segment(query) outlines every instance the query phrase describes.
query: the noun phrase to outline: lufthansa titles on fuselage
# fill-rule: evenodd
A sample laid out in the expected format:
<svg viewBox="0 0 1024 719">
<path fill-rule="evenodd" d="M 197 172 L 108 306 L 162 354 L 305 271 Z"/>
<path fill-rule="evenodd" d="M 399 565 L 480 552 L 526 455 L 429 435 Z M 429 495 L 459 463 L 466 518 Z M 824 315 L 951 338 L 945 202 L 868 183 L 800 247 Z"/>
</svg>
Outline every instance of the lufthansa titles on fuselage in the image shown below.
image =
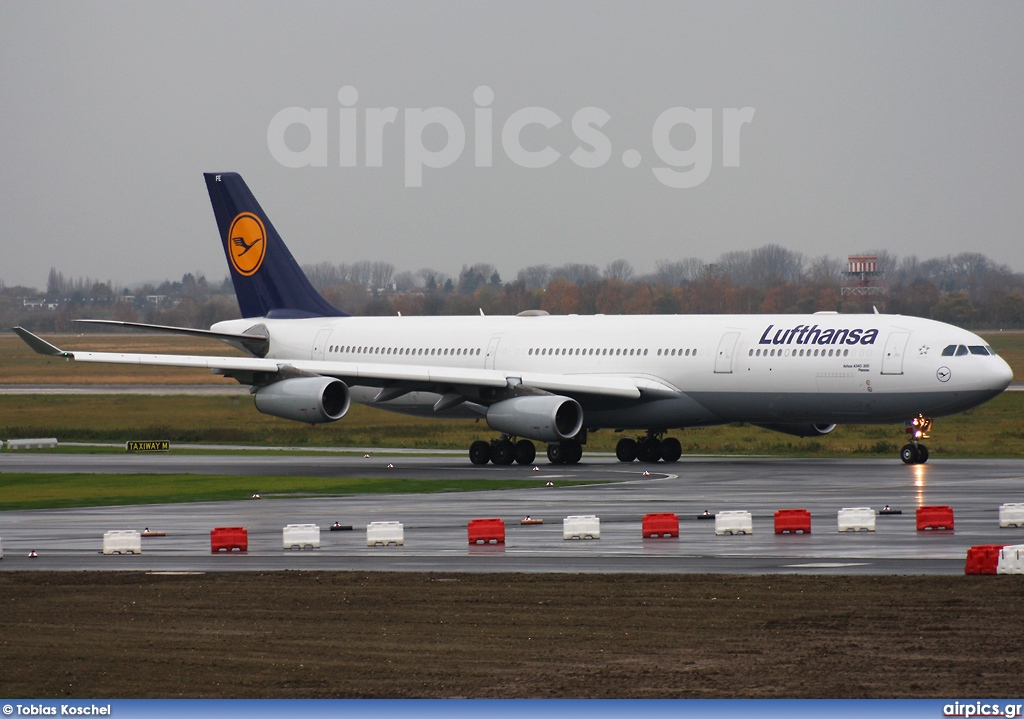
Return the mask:
<svg viewBox="0 0 1024 719">
<path fill-rule="evenodd" d="M 774 325 L 769 325 L 760 338 L 759 345 L 784 345 L 788 344 L 807 345 L 834 345 L 838 344 L 855 345 L 870 345 L 875 343 L 879 333 L 879 329 L 840 329 L 830 328 L 822 329 L 816 324 L 811 327 L 799 323 L 796 327 L 789 329 L 775 329 L 772 335 Z"/>
</svg>

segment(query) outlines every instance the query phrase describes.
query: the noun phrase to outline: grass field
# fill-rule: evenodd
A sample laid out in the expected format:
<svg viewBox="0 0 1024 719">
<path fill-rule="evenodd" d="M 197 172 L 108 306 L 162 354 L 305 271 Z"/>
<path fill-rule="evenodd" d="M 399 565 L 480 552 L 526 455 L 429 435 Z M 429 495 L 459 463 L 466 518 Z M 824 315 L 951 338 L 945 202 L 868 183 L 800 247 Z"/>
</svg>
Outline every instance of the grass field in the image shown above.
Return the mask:
<svg viewBox="0 0 1024 719">
<path fill-rule="evenodd" d="M 287 497 L 359 494 L 389 494 L 518 489 L 540 486 L 539 479 L 522 479 L 422 480 L 396 476 L 385 479 L 290 476 L 255 477 L 250 476 L 185 474 L 41 474 L 1 473 L 0 478 L 0 511 L 31 509 L 238 500 L 251 498 L 256 492 L 265 500 Z M 561 480 L 560 485 L 567 486 L 600 483 L 600 480 Z"/>
</svg>

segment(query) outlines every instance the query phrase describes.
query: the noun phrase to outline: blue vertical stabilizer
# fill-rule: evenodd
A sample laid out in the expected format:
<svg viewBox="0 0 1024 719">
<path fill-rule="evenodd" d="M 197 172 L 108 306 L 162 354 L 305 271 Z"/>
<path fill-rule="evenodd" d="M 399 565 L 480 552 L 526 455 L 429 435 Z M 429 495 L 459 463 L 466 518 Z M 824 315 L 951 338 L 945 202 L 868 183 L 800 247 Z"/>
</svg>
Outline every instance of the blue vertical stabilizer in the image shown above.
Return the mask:
<svg viewBox="0 0 1024 719">
<path fill-rule="evenodd" d="M 206 173 L 204 175 L 242 317 L 283 317 L 347 316 L 324 299 L 310 283 L 242 178 L 236 173 Z"/>
</svg>

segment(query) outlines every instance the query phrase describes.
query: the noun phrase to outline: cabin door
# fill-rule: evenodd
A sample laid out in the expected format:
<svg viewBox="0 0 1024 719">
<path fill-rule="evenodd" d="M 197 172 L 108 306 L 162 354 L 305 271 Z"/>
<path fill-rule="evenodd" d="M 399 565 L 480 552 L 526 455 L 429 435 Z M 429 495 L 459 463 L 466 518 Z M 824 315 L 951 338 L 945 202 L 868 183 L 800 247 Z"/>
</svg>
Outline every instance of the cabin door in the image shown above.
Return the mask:
<svg viewBox="0 0 1024 719">
<path fill-rule="evenodd" d="M 903 374 L 903 360 L 906 347 L 910 334 L 909 332 L 891 332 L 887 338 L 884 352 L 882 362 L 881 374 L 898 375 Z"/>
<path fill-rule="evenodd" d="M 720 342 L 717 353 L 715 363 L 715 373 L 732 373 L 733 356 L 736 344 L 740 335 L 740 332 L 727 332 L 723 336 Z"/>
<path fill-rule="evenodd" d="M 325 352 L 332 330 L 330 329 L 323 329 L 318 332 L 314 341 L 311 353 L 311 360 L 324 360 Z"/>
</svg>

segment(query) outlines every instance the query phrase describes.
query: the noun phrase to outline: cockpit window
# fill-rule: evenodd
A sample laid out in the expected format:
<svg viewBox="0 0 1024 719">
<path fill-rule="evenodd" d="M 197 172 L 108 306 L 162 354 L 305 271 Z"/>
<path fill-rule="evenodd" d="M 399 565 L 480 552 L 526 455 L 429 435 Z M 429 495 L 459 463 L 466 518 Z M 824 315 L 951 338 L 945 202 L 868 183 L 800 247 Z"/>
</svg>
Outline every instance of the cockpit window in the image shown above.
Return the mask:
<svg viewBox="0 0 1024 719">
<path fill-rule="evenodd" d="M 970 353 L 974 355 L 983 355 L 988 356 L 989 352 L 986 346 L 969 346 Z"/>
<path fill-rule="evenodd" d="M 963 356 L 968 354 L 968 350 L 966 346 L 958 345 L 956 351 L 955 356 Z"/>
<path fill-rule="evenodd" d="M 985 346 L 991 356 L 995 356 L 996 354 L 995 350 L 991 347 L 991 346 L 987 345 Z"/>
<path fill-rule="evenodd" d="M 955 353 L 956 345 L 947 345 L 942 351 L 942 356 L 953 356 Z"/>
</svg>

